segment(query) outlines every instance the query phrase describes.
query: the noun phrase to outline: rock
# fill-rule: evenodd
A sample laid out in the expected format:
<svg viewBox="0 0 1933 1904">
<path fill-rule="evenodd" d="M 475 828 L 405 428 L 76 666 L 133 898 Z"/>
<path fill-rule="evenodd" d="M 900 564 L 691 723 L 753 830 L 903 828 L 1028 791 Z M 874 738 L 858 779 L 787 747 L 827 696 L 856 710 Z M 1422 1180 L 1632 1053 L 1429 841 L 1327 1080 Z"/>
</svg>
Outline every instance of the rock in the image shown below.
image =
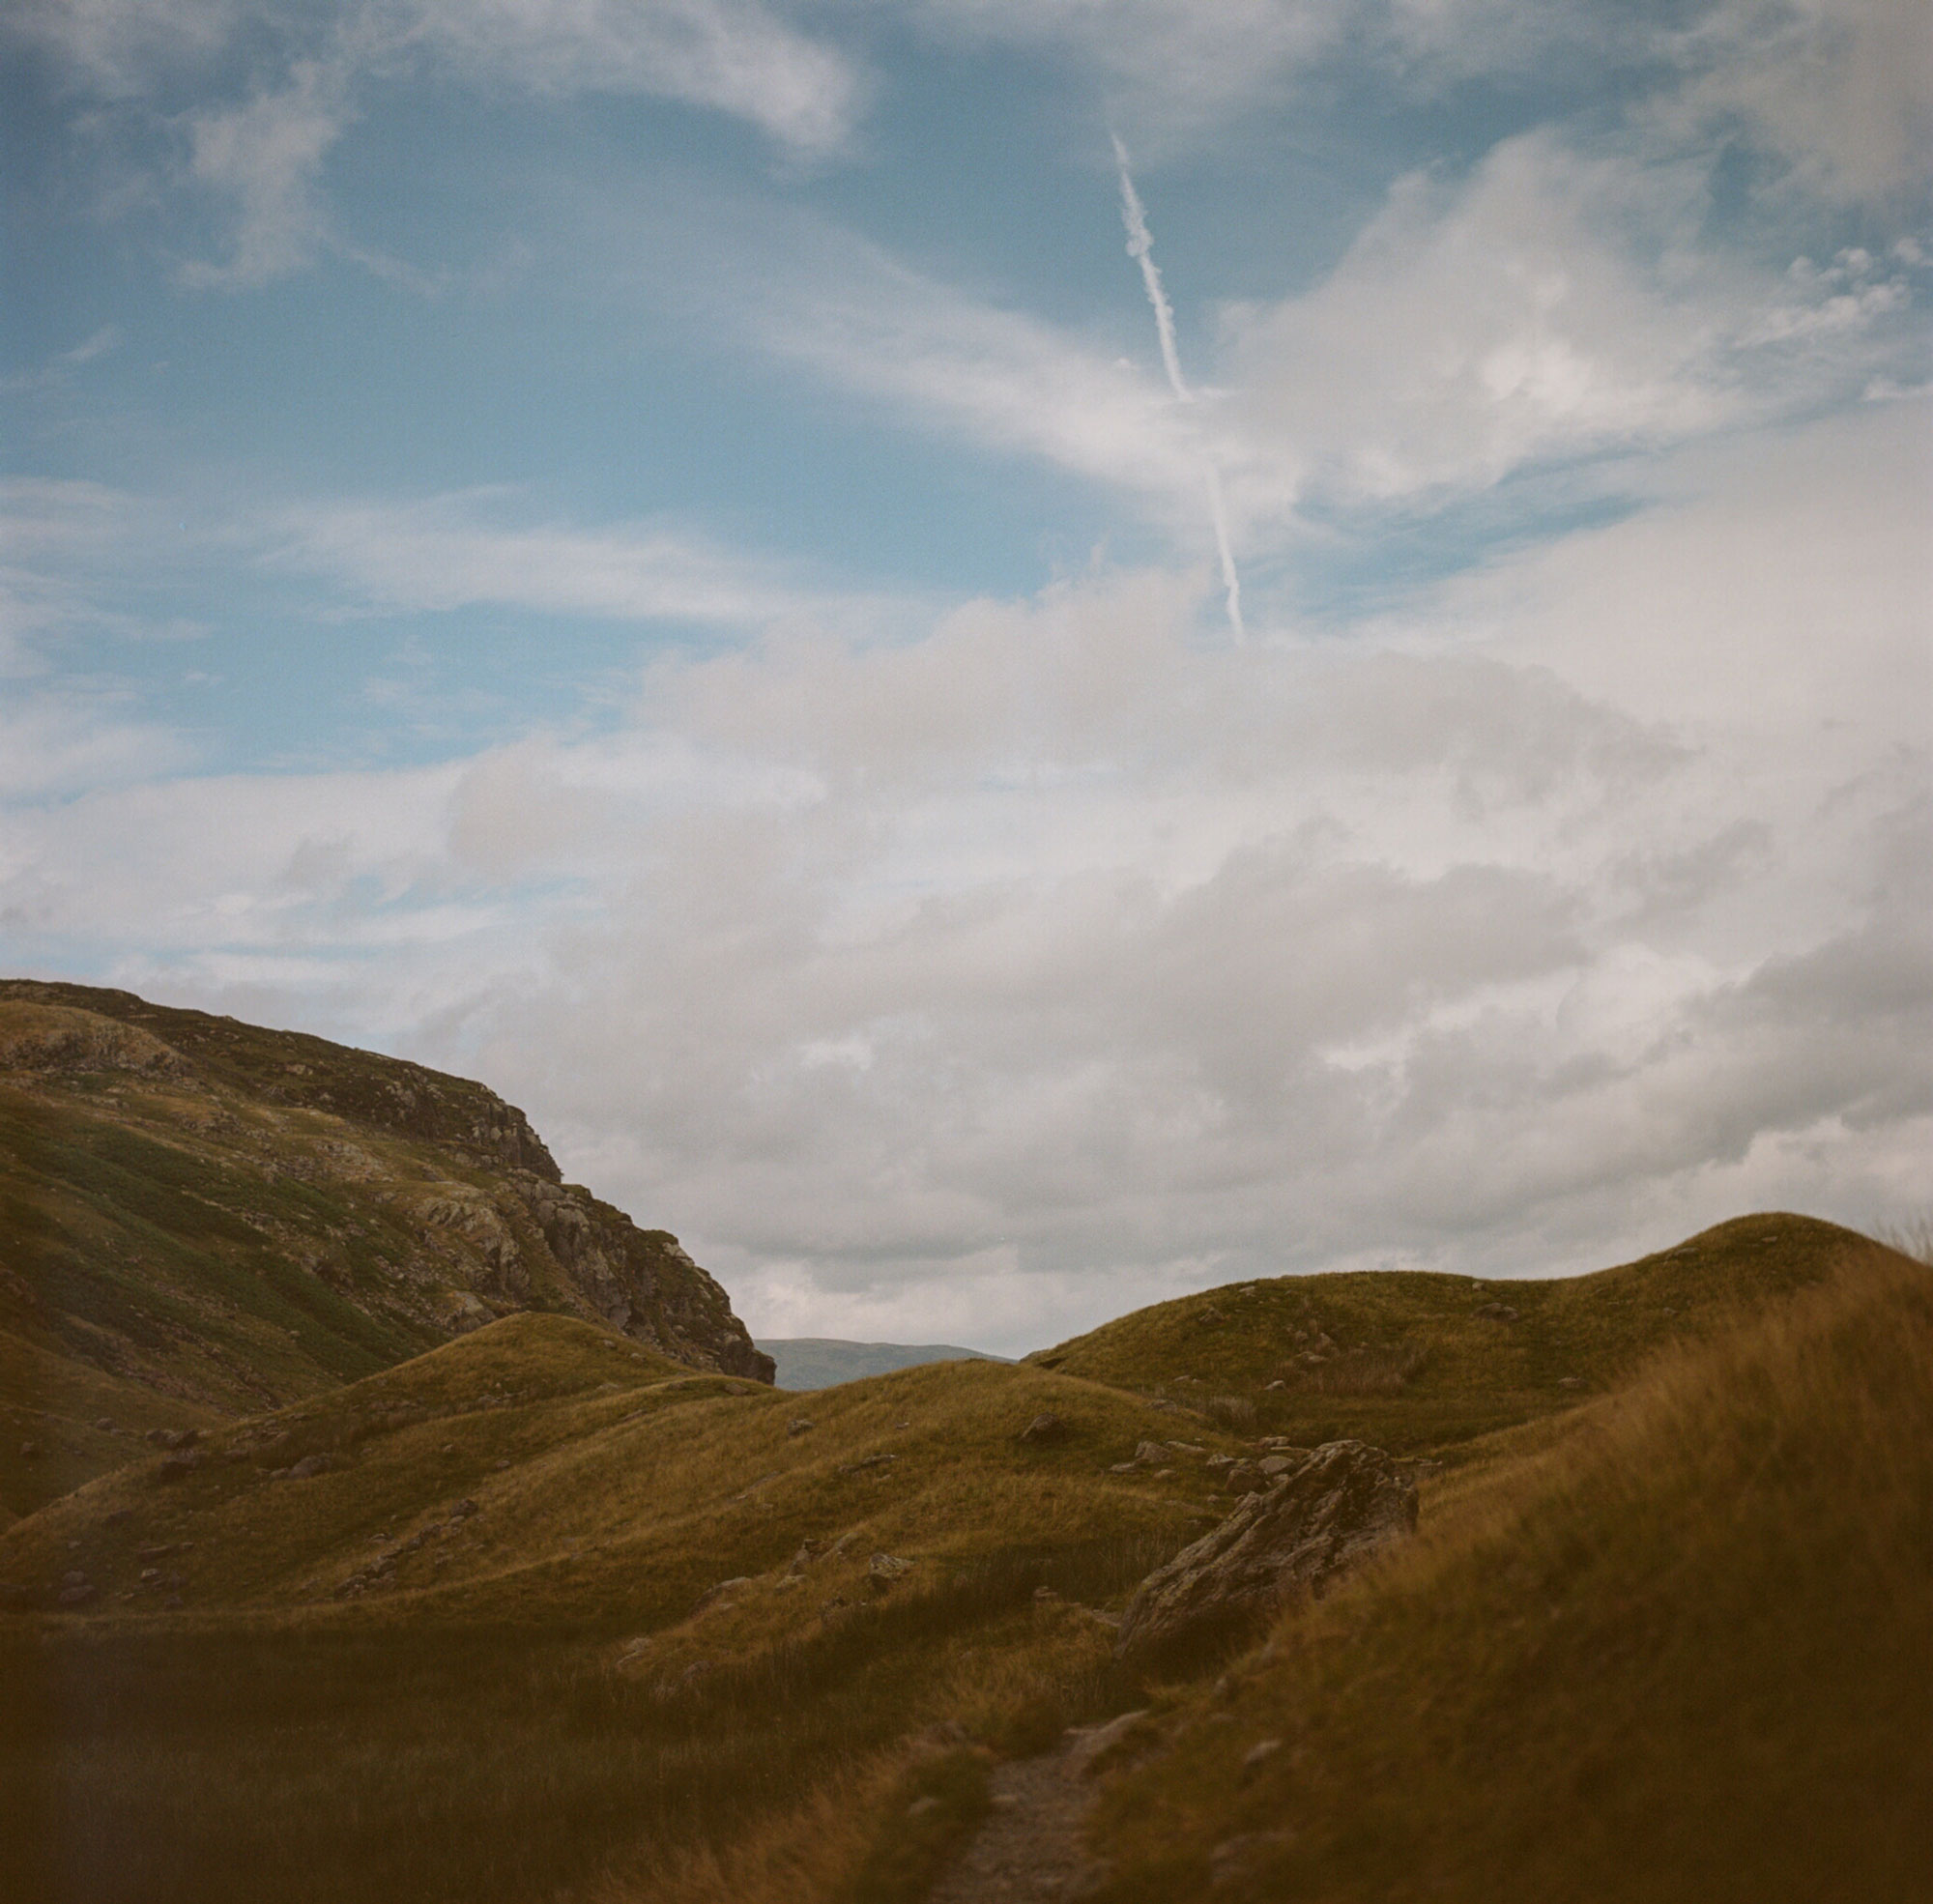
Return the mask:
<svg viewBox="0 0 1933 1904">
<path fill-rule="evenodd" d="M 694 1613 L 702 1611 L 719 1602 L 723 1597 L 735 1590 L 753 1584 L 751 1576 L 736 1576 L 715 1584 L 703 1594 L 693 1608 Z"/>
<path fill-rule="evenodd" d="M 191 1428 L 175 1430 L 162 1428 L 158 1428 L 147 1431 L 144 1438 L 150 1445 L 166 1450 L 180 1450 L 193 1447 L 199 1439 L 198 1430 Z"/>
<path fill-rule="evenodd" d="M 1260 1472 L 1255 1463 L 1248 1460 L 1236 1460 L 1223 1472 L 1223 1484 L 1226 1491 L 1244 1493 L 1251 1491 L 1260 1477 Z"/>
<path fill-rule="evenodd" d="M 56 1603 L 64 1608 L 87 1604 L 98 1597 L 99 1589 L 90 1582 L 83 1582 L 69 1586 L 64 1586 L 56 1596 Z"/>
<path fill-rule="evenodd" d="M 1202 1445 L 1177 1440 L 1170 1440 L 1166 1445 L 1169 1452 L 1190 1455 L 1203 1455 L 1206 1451 Z"/>
<path fill-rule="evenodd" d="M 1242 1771 L 1246 1774 L 1254 1772 L 1282 1749 L 1283 1743 L 1280 1738 L 1267 1738 L 1256 1743 L 1244 1756 L 1241 1762 Z"/>
<path fill-rule="evenodd" d="M 817 1426 L 815 1422 L 806 1418 L 795 1418 L 788 1423 L 786 1431 L 789 1438 L 793 1438 L 815 1430 Z"/>
<path fill-rule="evenodd" d="M 1515 1308 L 1493 1300 L 1481 1306 L 1474 1313 L 1479 1316 L 1505 1322 L 1514 1322 L 1519 1319 L 1519 1312 Z"/>
<path fill-rule="evenodd" d="M 842 1476 L 883 1466 L 894 1462 L 898 1457 L 896 1454 L 880 1451 L 862 1457 L 857 1461 L 840 1466 L 836 1471 Z"/>
<path fill-rule="evenodd" d="M 1208 1469 L 1222 1469 L 1234 1464 L 1236 1457 L 1225 1453 L 1218 1453 L 1208 1457 L 1204 1464 Z"/>
<path fill-rule="evenodd" d="M 1035 1416 L 1017 1436 L 1023 1446 L 1039 1447 L 1057 1445 L 1068 1439 L 1070 1431 L 1060 1417 L 1051 1412 L 1044 1412 Z"/>
<path fill-rule="evenodd" d="M 181 1481 L 203 1465 L 204 1457 L 200 1450 L 192 1448 L 182 1448 L 168 1454 L 161 1458 L 155 1477 L 157 1482 L 163 1485 Z"/>
<path fill-rule="evenodd" d="M 1138 1471 L 1138 1463 L 1133 1460 L 1112 1464 L 1108 1471 L 1112 1474 L 1132 1474 Z"/>
<path fill-rule="evenodd" d="M 1558 1379 L 1557 1384 L 1559 1388 L 1572 1391 L 1581 1389 L 1584 1385 L 1581 1379 L 1573 1376 L 1567 1376 Z"/>
<path fill-rule="evenodd" d="M 112 1434 L 120 1432 L 118 1427 L 112 1418 L 102 1417 L 95 1420 L 92 1425 L 95 1431 Z"/>
<path fill-rule="evenodd" d="M 1222 1523 L 1141 1582 L 1125 1613 L 1116 1655 L 1145 1662 L 1207 1652 L 1245 1637 L 1302 1592 L 1319 1598 L 1332 1583 L 1369 1553 L 1413 1531 L 1417 1515 L 1415 1483 L 1386 1453 L 1356 1440 L 1341 1440 L 1316 1448 L 1267 1493 L 1249 1495 Z"/>
<path fill-rule="evenodd" d="M 916 1562 L 880 1551 L 873 1554 L 868 1562 L 867 1583 L 870 1590 L 878 1595 L 887 1592 L 895 1582 L 902 1578 L 914 1568 Z"/>
<path fill-rule="evenodd" d="M 1285 1473 L 1298 1464 L 1294 1458 L 1284 1455 L 1270 1455 L 1256 1463 L 1257 1471 L 1264 1477 L 1271 1478 Z"/>
<path fill-rule="evenodd" d="M 1168 1452 L 1165 1444 L 1144 1440 L 1137 1445 L 1134 1457 L 1136 1461 L 1152 1465 L 1164 1461 L 1167 1457 Z"/>
<path fill-rule="evenodd" d="M 338 1465 L 335 1456 L 326 1453 L 318 1453 L 304 1457 L 294 1463 L 286 1471 L 287 1478 L 297 1480 L 311 1478 Z"/>
<path fill-rule="evenodd" d="M 1284 1390 L 1288 1386 L 1285 1380 L 1278 1378 L 1265 1385 L 1264 1393 Z"/>
</svg>

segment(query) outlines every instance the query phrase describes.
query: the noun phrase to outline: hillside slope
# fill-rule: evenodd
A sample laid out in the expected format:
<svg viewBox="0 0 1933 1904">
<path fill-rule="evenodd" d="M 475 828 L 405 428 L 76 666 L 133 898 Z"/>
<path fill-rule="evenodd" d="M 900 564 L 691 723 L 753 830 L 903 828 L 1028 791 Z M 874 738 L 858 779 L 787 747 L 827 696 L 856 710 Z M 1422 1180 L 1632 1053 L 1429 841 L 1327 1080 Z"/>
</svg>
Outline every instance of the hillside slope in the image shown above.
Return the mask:
<svg viewBox="0 0 1933 1904">
<path fill-rule="evenodd" d="M 682 1363 L 769 1381 L 771 1364 L 755 1349 L 723 1292 L 664 1231 L 647 1231 L 561 1174 L 522 1114 L 477 1084 L 316 1039 L 149 1005 L 128 994 L 14 981 L 0 986 L 0 1507 L 15 1515 L 129 1457 L 130 1432 L 251 1412 L 361 1377 L 508 1313 L 544 1310 L 601 1321 Z"/>
<path fill-rule="evenodd" d="M 1532 1897 L 1553 1904 L 1910 1904 L 1933 1868 L 1933 1274 L 1876 1250 L 1835 1279 L 1722 1339 L 1670 1356 L 1628 1393 L 1503 1441 L 1486 1486 L 1435 1501 L 1434 1530 L 1355 1588 L 1284 1620 L 1271 1641 L 1217 1686 L 1179 1698 L 1142 1741 L 1167 1749 L 1112 1785 L 1088 1836 L 1116 1865 L 1105 1904 L 1156 1904 L 1207 1893 L 1239 1904 L 1289 1897 L 1381 1904 Z"/>
</svg>

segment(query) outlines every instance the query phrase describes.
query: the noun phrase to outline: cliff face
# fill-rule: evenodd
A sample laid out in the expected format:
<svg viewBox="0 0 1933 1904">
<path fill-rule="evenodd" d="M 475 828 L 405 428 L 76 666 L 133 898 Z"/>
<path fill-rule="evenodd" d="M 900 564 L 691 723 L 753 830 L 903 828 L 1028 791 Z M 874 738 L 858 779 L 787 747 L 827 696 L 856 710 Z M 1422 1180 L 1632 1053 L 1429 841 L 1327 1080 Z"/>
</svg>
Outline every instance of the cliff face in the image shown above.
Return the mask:
<svg viewBox="0 0 1933 1904">
<path fill-rule="evenodd" d="M 771 1381 L 772 1361 L 755 1348 L 721 1288 L 665 1231 L 646 1229 L 562 1174 L 524 1114 L 480 1084 L 323 1040 L 152 1005 L 129 994 L 76 986 L 0 981 L 0 1483 L 21 1438 L 45 1445 L 48 1479 L 65 1454 L 87 1464 L 85 1408 L 67 1439 L 25 1419 L 65 1417 L 58 1399 L 85 1394 L 109 1418 L 116 1384 L 188 1409 L 249 1412 L 366 1374 L 516 1310 L 550 1311 L 597 1320 L 690 1366 Z"/>
</svg>

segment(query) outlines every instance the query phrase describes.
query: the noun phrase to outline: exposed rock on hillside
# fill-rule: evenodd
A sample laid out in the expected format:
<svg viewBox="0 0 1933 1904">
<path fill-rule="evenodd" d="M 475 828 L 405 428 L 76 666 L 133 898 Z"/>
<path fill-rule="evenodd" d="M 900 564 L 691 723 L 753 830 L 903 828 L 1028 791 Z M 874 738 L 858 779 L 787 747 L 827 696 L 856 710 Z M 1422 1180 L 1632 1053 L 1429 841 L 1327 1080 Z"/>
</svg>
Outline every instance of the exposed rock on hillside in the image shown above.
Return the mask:
<svg viewBox="0 0 1933 1904">
<path fill-rule="evenodd" d="M 1203 1652 L 1255 1630 L 1299 1592 L 1321 1597 L 1326 1588 L 1372 1550 L 1414 1531 L 1418 1513 L 1414 1482 L 1386 1453 L 1352 1439 L 1318 1446 L 1276 1479 L 1268 1491 L 1250 1494 L 1221 1525 L 1146 1578 L 1126 1609 L 1116 1649 L 1118 1655 L 1145 1663 Z"/>
<path fill-rule="evenodd" d="M 550 1311 L 596 1320 L 694 1368 L 770 1381 L 772 1362 L 754 1347 L 723 1290 L 665 1231 L 645 1229 L 562 1174 L 524 1114 L 480 1084 L 318 1039 L 151 1005 L 126 993 L 17 981 L 0 983 L 0 1506 L 17 1513 L 125 1457 L 101 1418 L 182 1426 L 203 1411 L 252 1412 L 365 1375 L 514 1311 Z M 11 1453 L 29 1439 L 48 1450 L 27 1469 Z"/>
</svg>

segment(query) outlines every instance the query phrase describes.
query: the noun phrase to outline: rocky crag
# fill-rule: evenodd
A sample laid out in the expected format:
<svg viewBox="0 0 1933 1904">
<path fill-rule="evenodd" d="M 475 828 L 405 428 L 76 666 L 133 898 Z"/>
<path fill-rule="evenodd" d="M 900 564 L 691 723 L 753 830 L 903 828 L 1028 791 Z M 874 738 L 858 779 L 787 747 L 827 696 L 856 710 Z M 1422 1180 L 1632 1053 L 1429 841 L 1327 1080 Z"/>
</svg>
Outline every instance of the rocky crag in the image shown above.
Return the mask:
<svg viewBox="0 0 1933 1904">
<path fill-rule="evenodd" d="M 151 1004 L 126 992 L 11 980 L 0 987 L 0 1499 L 14 1514 L 126 1457 L 127 1432 L 262 1410 L 365 1375 L 510 1313 L 542 1310 L 598 1321 L 690 1367 L 771 1381 L 772 1361 L 754 1346 L 723 1290 L 665 1231 L 646 1229 L 563 1174 L 526 1116 L 481 1084 L 316 1038 Z"/>
</svg>

